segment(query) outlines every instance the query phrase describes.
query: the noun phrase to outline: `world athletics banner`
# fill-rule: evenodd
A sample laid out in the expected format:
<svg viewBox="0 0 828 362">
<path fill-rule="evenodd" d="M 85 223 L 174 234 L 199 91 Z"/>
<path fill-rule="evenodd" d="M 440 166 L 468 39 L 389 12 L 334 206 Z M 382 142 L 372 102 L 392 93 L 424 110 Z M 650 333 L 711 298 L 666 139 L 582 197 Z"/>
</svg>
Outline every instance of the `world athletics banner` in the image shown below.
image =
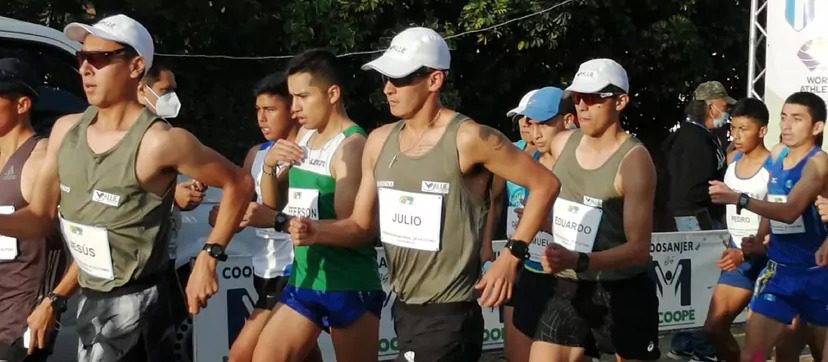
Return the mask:
<svg viewBox="0 0 828 362">
<path fill-rule="evenodd" d="M 768 148 L 779 143 L 780 130 L 779 117 L 785 98 L 795 92 L 804 91 L 813 92 L 828 101 L 828 2 L 815 0 L 769 0 L 767 11 L 767 26 L 765 91 L 764 100 L 769 109 L 771 120 L 765 142 Z"/>
</svg>

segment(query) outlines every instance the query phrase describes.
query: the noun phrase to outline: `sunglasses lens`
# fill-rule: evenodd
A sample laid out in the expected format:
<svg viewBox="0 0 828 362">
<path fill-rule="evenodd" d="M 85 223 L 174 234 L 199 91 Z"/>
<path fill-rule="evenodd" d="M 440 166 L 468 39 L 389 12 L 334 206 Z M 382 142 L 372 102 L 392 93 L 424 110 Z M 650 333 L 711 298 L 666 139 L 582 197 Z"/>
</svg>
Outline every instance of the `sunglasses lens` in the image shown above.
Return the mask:
<svg viewBox="0 0 828 362">
<path fill-rule="evenodd" d="M 97 52 L 79 51 L 76 53 L 79 65 L 82 65 L 84 61 L 88 62 L 91 66 L 97 69 L 100 69 L 112 63 L 114 58 L 122 53 L 122 49 L 120 49 L 115 51 Z"/>
<path fill-rule="evenodd" d="M 583 93 L 573 93 L 573 101 L 577 104 L 583 102 L 588 105 L 592 105 L 598 103 L 600 103 L 602 99 L 599 94 Z"/>
</svg>

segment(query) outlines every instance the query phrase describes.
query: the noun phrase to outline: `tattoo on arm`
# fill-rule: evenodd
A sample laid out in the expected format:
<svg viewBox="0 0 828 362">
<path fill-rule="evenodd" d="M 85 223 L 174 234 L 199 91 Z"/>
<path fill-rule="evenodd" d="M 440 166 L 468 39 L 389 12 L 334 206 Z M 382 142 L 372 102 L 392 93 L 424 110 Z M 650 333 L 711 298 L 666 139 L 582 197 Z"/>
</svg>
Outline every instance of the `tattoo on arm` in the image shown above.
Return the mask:
<svg viewBox="0 0 828 362">
<path fill-rule="evenodd" d="M 509 143 L 505 136 L 502 133 L 491 127 L 483 125 L 479 126 L 479 137 L 481 141 L 482 141 L 491 147 L 496 151 L 499 151 Z"/>
</svg>

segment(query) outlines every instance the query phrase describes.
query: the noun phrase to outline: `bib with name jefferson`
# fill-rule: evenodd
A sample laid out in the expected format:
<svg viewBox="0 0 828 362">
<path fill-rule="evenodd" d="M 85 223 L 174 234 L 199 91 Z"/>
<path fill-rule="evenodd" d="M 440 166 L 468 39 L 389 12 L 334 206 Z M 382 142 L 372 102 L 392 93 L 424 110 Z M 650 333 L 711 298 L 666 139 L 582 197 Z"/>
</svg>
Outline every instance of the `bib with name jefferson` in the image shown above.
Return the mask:
<svg viewBox="0 0 828 362">
<path fill-rule="evenodd" d="M 294 261 L 289 283 L 295 287 L 320 291 L 381 290 L 376 258 L 376 250 L 373 245 L 366 245 L 354 248 L 345 248 L 322 245 L 294 246 Z M 356 135 L 366 136 L 365 131 L 356 124 L 333 137 L 318 149 L 312 149 L 307 145 L 317 132 L 313 130 L 308 130 L 297 143 L 305 152 L 305 156 L 299 165 L 290 166 L 289 175 L 289 185 L 287 205 L 282 211 L 288 214 L 318 220 L 327 220 L 336 219 L 335 204 L 336 181 L 331 172 L 331 164 L 333 157 L 347 138 Z"/>
</svg>

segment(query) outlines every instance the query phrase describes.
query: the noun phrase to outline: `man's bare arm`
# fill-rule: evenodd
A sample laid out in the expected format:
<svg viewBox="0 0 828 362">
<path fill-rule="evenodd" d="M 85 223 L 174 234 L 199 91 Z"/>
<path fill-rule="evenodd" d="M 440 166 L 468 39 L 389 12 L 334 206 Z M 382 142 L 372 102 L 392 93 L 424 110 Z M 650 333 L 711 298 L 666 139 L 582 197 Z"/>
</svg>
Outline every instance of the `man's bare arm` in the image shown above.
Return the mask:
<svg viewBox="0 0 828 362">
<path fill-rule="evenodd" d="M 11 215 L 0 215 L 0 235 L 23 239 L 37 239 L 46 237 L 53 229 L 60 197 L 58 170 L 58 152 L 65 134 L 80 120 L 81 114 L 75 114 L 61 117 L 53 127 L 48 143 L 45 156 L 40 167 L 34 185 L 31 201 L 27 207 L 20 210 Z"/>
<path fill-rule="evenodd" d="M 481 250 L 485 251 L 487 256 L 491 257 L 492 249 L 492 244 L 495 232 L 497 229 L 503 207 L 503 201 L 505 185 L 505 180 L 498 176 L 493 176 L 493 179 L 491 189 L 491 196 L 487 221 L 483 231 Z M 481 257 L 484 255 L 482 252 Z"/>
<path fill-rule="evenodd" d="M 560 189 L 560 184 L 557 178 L 547 169 L 524 152 L 512 146 L 505 136 L 498 131 L 490 127 L 467 121 L 461 128 L 458 138 L 461 157 L 469 157 L 474 163 L 483 165 L 494 174 L 526 188 L 528 192 L 528 196 L 521 219 L 512 238 L 527 242 L 531 241 L 546 219 L 553 200 L 557 196 Z"/>
<path fill-rule="evenodd" d="M 222 245 L 227 245 L 235 232 L 251 198 L 253 187 L 253 183 L 250 175 L 213 150 L 203 145 L 191 133 L 179 128 L 173 128 L 167 131 L 167 137 L 164 142 L 165 148 L 165 165 L 172 167 L 184 175 L 200 181 L 209 186 L 221 188 L 223 192 L 216 224 L 207 238 L 207 242 Z"/>
<path fill-rule="evenodd" d="M 315 240 L 336 240 L 340 246 L 355 246 L 368 244 L 374 238 L 378 225 L 376 212 L 377 208 L 377 191 L 376 180 L 374 176 L 374 166 L 384 143 L 390 131 L 390 125 L 386 125 L 371 132 L 365 143 L 361 161 L 361 178 L 354 202 L 353 211 L 349 217 L 334 221 L 323 221 L 316 225 Z"/>
<path fill-rule="evenodd" d="M 642 147 L 635 147 L 624 159 L 620 171 L 624 202 L 623 209 L 624 232 L 627 240 L 624 244 L 614 248 L 589 254 L 589 270 L 611 270 L 646 265 L 650 259 L 650 252 L 651 236 L 653 225 L 653 206 L 655 194 L 656 175 L 655 168 L 648 152 Z"/>
<path fill-rule="evenodd" d="M 778 203 L 761 200 L 751 199 L 745 208 L 761 216 L 780 221 L 790 224 L 803 214 L 807 207 L 811 207 L 815 203 L 817 196 L 821 194 L 824 188 L 825 181 L 828 176 L 828 155 L 821 153 L 808 160 L 803 169 L 800 180 L 795 184 L 788 196 L 786 203 Z"/>
</svg>

